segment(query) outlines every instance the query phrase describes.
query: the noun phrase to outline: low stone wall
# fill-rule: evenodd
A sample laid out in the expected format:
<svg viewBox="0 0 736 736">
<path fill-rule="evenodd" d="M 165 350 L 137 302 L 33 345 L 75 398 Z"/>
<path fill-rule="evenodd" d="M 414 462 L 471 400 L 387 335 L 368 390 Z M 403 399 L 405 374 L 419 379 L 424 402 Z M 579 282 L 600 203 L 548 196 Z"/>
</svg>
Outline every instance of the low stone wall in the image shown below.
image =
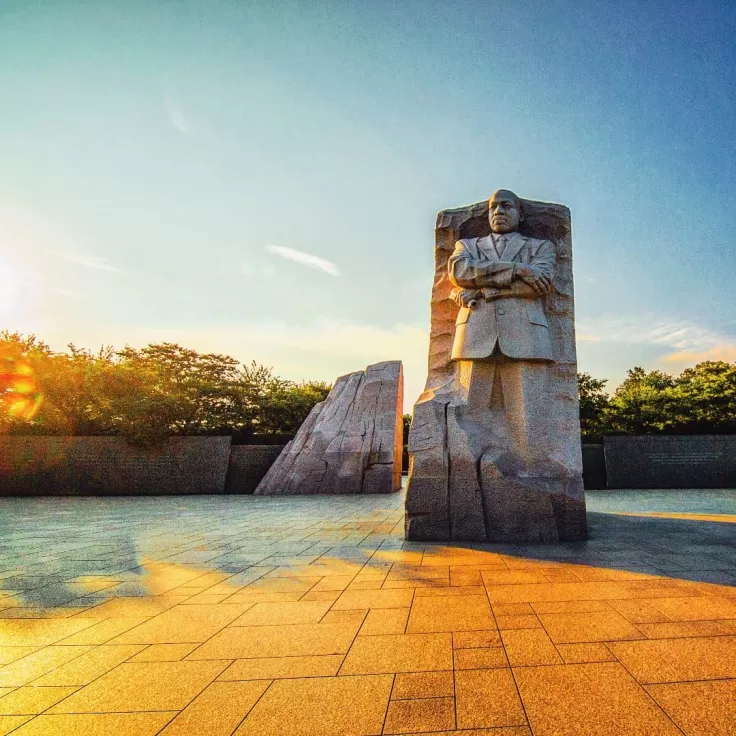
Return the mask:
<svg viewBox="0 0 736 736">
<path fill-rule="evenodd" d="M 283 449 L 282 445 L 231 445 L 230 437 L 187 437 L 171 438 L 150 448 L 136 446 L 119 437 L 56 437 L 0 436 L 0 496 L 103 495 L 251 494 Z M 667 435 L 606 437 L 603 445 L 583 445 L 584 484 L 587 489 L 618 488 L 736 488 L 736 435 L 668 436 Z"/>
<path fill-rule="evenodd" d="M 604 438 L 604 449 L 608 488 L 736 488 L 736 435 L 691 435 L 681 436 L 649 435 L 645 436 L 617 436 Z"/>
<path fill-rule="evenodd" d="M 252 494 L 268 470 L 283 450 L 284 445 L 233 445 L 231 448 L 225 490 L 226 494 Z"/>
<path fill-rule="evenodd" d="M 602 444 L 582 444 L 583 478 L 584 488 L 588 490 L 606 489 L 606 472 L 604 450 Z"/>
<path fill-rule="evenodd" d="M 231 443 L 230 437 L 182 437 L 170 438 L 149 448 L 134 447 L 121 437 L 60 437 L 0 436 L 0 496 L 123 495 L 166 495 L 219 494 L 224 492 Z"/>
</svg>

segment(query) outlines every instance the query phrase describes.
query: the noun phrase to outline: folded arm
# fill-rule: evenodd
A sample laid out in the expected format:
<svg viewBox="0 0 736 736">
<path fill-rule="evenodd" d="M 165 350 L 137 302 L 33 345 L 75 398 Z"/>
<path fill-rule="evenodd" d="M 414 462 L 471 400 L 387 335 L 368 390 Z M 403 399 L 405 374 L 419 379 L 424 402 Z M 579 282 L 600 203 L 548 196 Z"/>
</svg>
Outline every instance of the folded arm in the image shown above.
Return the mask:
<svg viewBox="0 0 736 736">
<path fill-rule="evenodd" d="M 457 287 L 452 289 L 449 296 L 460 307 L 474 308 L 475 304 L 480 300 L 491 301 L 507 298 L 538 298 L 540 295 L 536 290 L 527 284 L 521 281 L 515 281 L 509 287 L 501 288 L 495 288 L 465 289 Z"/>
<path fill-rule="evenodd" d="M 544 239 L 532 256 L 530 265 L 541 274 L 551 278 L 553 277 L 555 267 L 556 259 L 554 248 L 550 241 Z"/>
<path fill-rule="evenodd" d="M 529 264 L 500 261 L 496 262 L 474 259 L 460 241 L 457 243 L 454 251 L 448 262 L 449 277 L 455 288 L 450 296 L 461 306 L 468 306 L 465 302 L 482 298 L 489 300 L 512 297 L 521 298 L 537 298 L 551 291 L 555 265 L 555 251 L 550 241 L 542 241 L 532 256 Z"/>
<path fill-rule="evenodd" d="M 487 298 L 496 299 L 509 297 L 526 298 L 536 298 L 540 296 L 539 292 L 527 283 L 519 280 L 514 282 L 510 287 L 500 290 L 495 294 L 489 294 Z"/>
<path fill-rule="evenodd" d="M 515 264 L 511 262 L 496 262 L 474 259 L 461 242 L 457 242 L 453 253 L 450 257 L 448 263 L 449 277 L 454 286 L 463 289 L 475 289 L 487 287 L 503 288 L 511 285 L 514 276 Z"/>
</svg>

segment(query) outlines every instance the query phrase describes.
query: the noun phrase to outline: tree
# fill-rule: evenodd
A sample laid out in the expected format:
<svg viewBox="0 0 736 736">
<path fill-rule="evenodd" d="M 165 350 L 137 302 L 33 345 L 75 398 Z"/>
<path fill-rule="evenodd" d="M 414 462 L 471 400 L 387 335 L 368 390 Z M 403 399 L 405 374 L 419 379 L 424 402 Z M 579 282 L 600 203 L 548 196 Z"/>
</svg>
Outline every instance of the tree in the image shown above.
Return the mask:
<svg viewBox="0 0 736 736">
<path fill-rule="evenodd" d="M 141 411 L 136 413 L 130 405 L 122 415 L 128 417 L 129 428 L 150 426 L 156 433 L 193 434 L 236 434 L 242 436 L 293 436 L 316 403 L 325 399 L 331 387 L 323 382 L 295 383 L 275 376 L 271 369 L 253 362 L 242 366 L 235 359 L 219 354 L 201 354 L 174 344 L 150 345 L 139 351 L 127 348 L 119 353 L 122 368 L 131 372 L 128 380 L 139 380 L 135 391 L 129 393 L 146 399 L 137 403 Z"/>
<path fill-rule="evenodd" d="M 297 384 L 274 376 L 270 369 L 252 363 L 250 367 L 244 367 L 241 384 L 249 405 L 254 411 L 249 430 L 251 434 L 263 436 L 294 436 L 301 425 L 317 402 L 324 401 L 329 393 L 331 386 L 324 382 L 305 382 Z"/>
<path fill-rule="evenodd" d="M 606 430 L 613 433 L 626 434 L 643 434 L 662 432 L 671 424 L 672 398 L 669 391 L 674 385 L 673 377 L 661 371 L 655 370 L 648 373 L 641 367 L 636 367 L 627 371 L 627 377 L 614 393 L 606 412 Z"/>
<path fill-rule="evenodd" d="M 706 361 L 684 371 L 675 381 L 670 393 L 671 397 L 671 428 L 680 433 L 722 433 L 727 434 L 736 433 L 736 365 L 721 361 Z"/>
<path fill-rule="evenodd" d="M 114 352 L 111 347 L 103 347 L 96 353 L 69 344 L 68 353 L 52 354 L 39 367 L 38 377 L 44 396 L 43 424 L 54 433 L 76 435 L 92 435 L 114 433 L 115 426 L 110 415 L 110 398 L 108 388 L 114 368 L 113 360 Z"/>
<path fill-rule="evenodd" d="M 136 426 L 147 426 L 155 434 L 214 434 L 222 432 L 249 419 L 245 397 L 238 385 L 241 372 L 238 361 L 227 356 L 212 353 L 204 354 L 170 343 L 151 344 L 140 350 L 127 347 L 116 354 L 119 362 L 115 377 L 117 386 L 112 386 L 122 430 L 126 434 Z M 127 387 L 128 391 L 114 391 L 118 387 Z"/>
<path fill-rule="evenodd" d="M 608 379 L 595 379 L 588 372 L 578 373 L 578 382 L 581 434 L 584 441 L 590 441 L 600 442 L 604 433 L 605 423 L 604 415 L 611 401 L 604 389 Z"/>
</svg>

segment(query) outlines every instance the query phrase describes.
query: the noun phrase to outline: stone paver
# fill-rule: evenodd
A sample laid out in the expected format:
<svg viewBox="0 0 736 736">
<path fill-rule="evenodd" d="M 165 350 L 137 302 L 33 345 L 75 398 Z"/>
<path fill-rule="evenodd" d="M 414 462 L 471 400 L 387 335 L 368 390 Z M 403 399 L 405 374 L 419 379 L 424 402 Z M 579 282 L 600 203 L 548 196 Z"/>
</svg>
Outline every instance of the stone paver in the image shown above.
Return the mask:
<svg viewBox="0 0 736 736">
<path fill-rule="evenodd" d="M 408 543 L 403 540 L 403 494 L 355 497 L 259 498 L 246 496 L 126 499 L 4 499 L 0 543 L 0 734 L 80 736 L 300 734 L 304 736 L 455 733 L 467 736 L 542 736 L 546 734 L 682 734 L 696 736 L 730 734 L 736 713 L 736 491 L 718 491 L 714 496 L 654 491 L 588 494 L 590 541 L 546 547 Z"/>
<path fill-rule="evenodd" d="M 534 734 L 541 736 L 563 734 L 574 736 L 635 734 L 639 736 L 679 736 L 679 731 L 664 712 L 653 701 L 619 663 L 598 663 L 540 667 L 519 668 L 515 673 L 521 696 Z"/>
</svg>

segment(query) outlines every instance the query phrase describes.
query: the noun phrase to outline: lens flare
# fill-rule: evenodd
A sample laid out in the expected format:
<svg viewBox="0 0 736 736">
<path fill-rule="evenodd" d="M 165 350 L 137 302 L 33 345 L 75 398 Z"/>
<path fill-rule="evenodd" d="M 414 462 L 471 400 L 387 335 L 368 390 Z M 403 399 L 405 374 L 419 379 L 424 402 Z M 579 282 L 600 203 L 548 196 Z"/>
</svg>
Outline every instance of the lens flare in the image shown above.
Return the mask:
<svg viewBox="0 0 736 736">
<path fill-rule="evenodd" d="M 16 419 L 29 420 L 35 416 L 42 402 L 42 395 L 32 367 L 27 361 L 14 355 L 4 354 L 0 347 L 0 420 L 12 420 Z"/>
</svg>

